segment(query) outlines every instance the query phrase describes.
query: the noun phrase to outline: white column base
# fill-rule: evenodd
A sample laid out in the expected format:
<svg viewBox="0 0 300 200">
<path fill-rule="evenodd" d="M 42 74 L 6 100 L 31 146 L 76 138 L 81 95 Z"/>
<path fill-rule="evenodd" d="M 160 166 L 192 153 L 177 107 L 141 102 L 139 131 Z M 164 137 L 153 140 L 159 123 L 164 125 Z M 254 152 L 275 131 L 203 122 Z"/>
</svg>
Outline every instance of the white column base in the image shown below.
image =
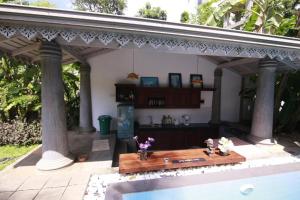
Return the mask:
<svg viewBox="0 0 300 200">
<path fill-rule="evenodd" d="M 37 169 L 42 170 L 53 170 L 62 168 L 72 164 L 74 162 L 70 155 L 69 157 L 63 156 L 63 155 L 53 151 L 48 151 L 43 153 L 43 157 L 40 159 L 36 165 Z"/>
<path fill-rule="evenodd" d="M 277 143 L 277 141 L 273 138 L 262 138 L 252 135 L 250 135 L 246 138 L 255 144 L 266 145 L 276 145 Z"/>
</svg>

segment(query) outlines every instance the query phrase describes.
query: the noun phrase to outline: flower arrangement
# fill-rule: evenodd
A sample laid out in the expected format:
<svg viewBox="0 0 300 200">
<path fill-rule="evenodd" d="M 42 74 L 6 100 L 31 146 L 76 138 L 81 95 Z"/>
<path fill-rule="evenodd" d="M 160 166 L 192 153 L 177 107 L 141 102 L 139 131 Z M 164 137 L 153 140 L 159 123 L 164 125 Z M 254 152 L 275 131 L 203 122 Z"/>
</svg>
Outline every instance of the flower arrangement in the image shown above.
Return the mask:
<svg viewBox="0 0 300 200">
<path fill-rule="evenodd" d="M 234 146 L 233 142 L 230 140 L 224 137 L 222 137 L 218 142 L 218 147 L 221 153 L 221 154 L 225 155 L 229 155 L 229 153 L 232 149 Z"/>
<path fill-rule="evenodd" d="M 138 136 L 136 136 L 132 138 L 136 141 L 136 144 L 137 142 L 139 148 L 138 152 L 140 155 L 140 159 L 142 160 L 146 160 L 147 158 L 147 152 L 148 148 L 152 146 L 153 145 L 151 144 L 155 142 L 154 138 L 148 137 L 146 141 L 143 143 L 139 142 L 138 140 Z"/>
<path fill-rule="evenodd" d="M 213 153 L 214 155 L 214 143 L 213 139 L 209 138 L 210 139 L 205 140 L 205 142 L 207 146 L 207 153 L 210 157 Z"/>
</svg>

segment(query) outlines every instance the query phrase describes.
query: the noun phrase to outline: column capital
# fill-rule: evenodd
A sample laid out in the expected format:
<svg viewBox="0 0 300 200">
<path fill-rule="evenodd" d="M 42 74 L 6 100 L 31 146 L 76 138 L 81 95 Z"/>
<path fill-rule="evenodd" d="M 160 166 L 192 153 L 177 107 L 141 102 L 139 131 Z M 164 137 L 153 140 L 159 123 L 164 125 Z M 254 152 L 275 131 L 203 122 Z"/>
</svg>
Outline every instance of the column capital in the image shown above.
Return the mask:
<svg viewBox="0 0 300 200">
<path fill-rule="evenodd" d="M 91 68 L 89 64 L 85 63 L 83 64 L 81 64 L 80 67 L 80 72 L 90 72 L 91 70 Z"/>
<path fill-rule="evenodd" d="M 42 41 L 41 46 L 39 50 L 40 52 L 40 56 L 43 57 L 56 57 L 61 58 L 62 56 L 62 52 L 60 46 L 56 43 L 54 42 Z"/>
<path fill-rule="evenodd" d="M 261 59 L 259 62 L 259 68 L 276 68 L 278 66 L 278 62 L 276 60 L 270 59 Z"/>
<path fill-rule="evenodd" d="M 216 68 L 214 72 L 214 76 L 222 76 L 223 73 L 222 68 Z"/>
</svg>

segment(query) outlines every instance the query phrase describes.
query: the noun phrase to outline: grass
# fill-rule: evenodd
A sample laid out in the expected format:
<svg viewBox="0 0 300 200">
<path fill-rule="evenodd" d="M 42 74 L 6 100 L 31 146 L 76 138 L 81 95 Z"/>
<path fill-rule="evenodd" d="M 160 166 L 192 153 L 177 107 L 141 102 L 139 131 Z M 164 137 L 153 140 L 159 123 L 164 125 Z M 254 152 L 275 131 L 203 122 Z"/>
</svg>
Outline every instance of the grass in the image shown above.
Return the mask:
<svg viewBox="0 0 300 200">
<path fill-rule="evenodd" d="M 38 146 L 36 143 L 36 145 L 24 146 L 20 146 L 8 145 L 0 146 L 0 159 L 5 158 L 14 158 L 3 162 L 0 162 L 0 171 L 4 169 L 7 166 L 11 164 L 17 160 L 18 158 L 27 153 L 33 149 Z"/>
</svg>

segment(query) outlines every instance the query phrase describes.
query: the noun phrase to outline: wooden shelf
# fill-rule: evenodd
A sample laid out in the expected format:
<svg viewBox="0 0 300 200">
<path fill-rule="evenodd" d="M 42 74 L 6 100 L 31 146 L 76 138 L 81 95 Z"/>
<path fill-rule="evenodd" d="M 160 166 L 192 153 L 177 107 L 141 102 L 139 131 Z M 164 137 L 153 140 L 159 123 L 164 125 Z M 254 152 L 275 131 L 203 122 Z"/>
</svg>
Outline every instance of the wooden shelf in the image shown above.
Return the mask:
<svg viewBox="0 0 300 200">
<path fill-rule="evenodd" d="M 116 102 L 134 102 L 135 108 L 145 108 L 149 109 L 154 108 L 200 108 L 200 104 L 204 102 L 201 99 L 201 91 L 213 91 L 216 89 L 207 87 L 203 88 L 181 88 L 159 87 L 141 87 L 131 84 L 116 84 Z"/>
</svg>

